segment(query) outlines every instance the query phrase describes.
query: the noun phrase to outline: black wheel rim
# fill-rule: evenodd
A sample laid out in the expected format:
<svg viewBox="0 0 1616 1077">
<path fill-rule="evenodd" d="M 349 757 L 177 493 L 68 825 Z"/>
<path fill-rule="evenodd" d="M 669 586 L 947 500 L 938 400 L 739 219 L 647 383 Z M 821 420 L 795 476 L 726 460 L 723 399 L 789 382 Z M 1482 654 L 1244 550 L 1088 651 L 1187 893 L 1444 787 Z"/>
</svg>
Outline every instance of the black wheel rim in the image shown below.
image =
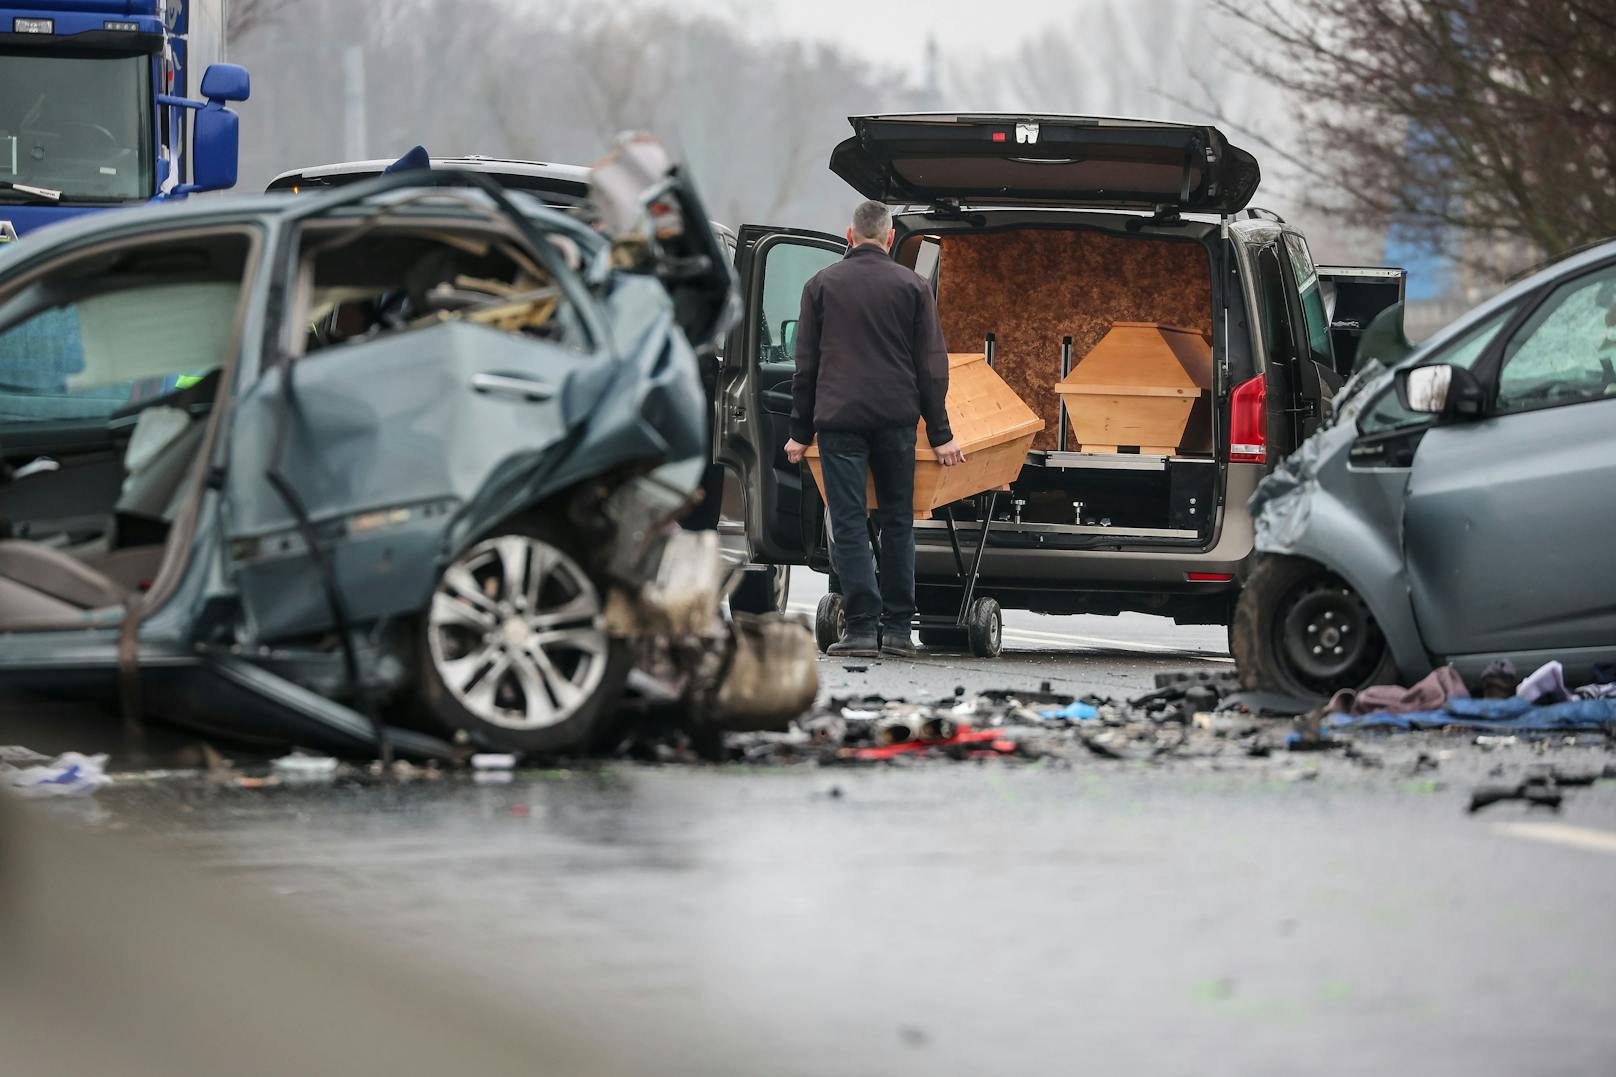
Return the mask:
<svg viewBox="0 0 1616 1077">
<path fill-rule="evenodd" d="M 1336 576 L 1323 575 L 1308 579 L 1292 590 L 1281 604 L 1276 639 L 1278 654 L 1300 686 L 1319 693 L 1364 686 L 1381 662 L 1386 644 L 1363 598 Z"/>
</svg>

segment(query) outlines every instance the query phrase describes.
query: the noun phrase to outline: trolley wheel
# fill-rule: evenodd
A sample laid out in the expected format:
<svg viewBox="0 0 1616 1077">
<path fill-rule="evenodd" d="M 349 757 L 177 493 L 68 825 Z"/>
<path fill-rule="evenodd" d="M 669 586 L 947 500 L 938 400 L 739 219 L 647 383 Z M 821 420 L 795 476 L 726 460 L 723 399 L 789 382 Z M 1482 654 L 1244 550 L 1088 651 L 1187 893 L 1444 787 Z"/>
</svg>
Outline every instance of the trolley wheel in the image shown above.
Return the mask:
<svg viewBox="0 0 1616 1077">
<path fill-rule="evenodd" d="M 969 648 L 969 632 L 963 628 L 938 627 L 928 628 L 923 627 L 918 630 L 919 641 L 924 646 L 942 651 L 963 652 Z"/>
<path fill-rule="evenodd" d="M 971 653 L 977 657 L 998 657 L 1002 648 L 1002 614 L 999 604 L 993 598 L 983 597 L 972 602 L 966 618 L 966 625 Z"/>
<path fill-rule="evenodd" d="M 829 647 L 839 641 L 843 634 L 845 623 L 845 601 L 842 595 L 835 593 L 827 593 L 818 601 L 815 618 L 815 639 L 821 653 L 828 652 Z"/>
</svg>

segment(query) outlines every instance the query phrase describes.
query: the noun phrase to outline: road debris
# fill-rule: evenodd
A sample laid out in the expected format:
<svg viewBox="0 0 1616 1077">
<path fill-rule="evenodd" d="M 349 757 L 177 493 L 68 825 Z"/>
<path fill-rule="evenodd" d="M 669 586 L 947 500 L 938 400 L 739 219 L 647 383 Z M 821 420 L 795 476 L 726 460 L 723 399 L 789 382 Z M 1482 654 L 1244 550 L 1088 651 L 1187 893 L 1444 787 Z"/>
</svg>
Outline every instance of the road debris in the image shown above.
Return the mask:
<svg viewBox="0 0 1616 1077">
<path fill-rule="evenodd" d="M 35 762 L 27 766 L 16 766 L 9 762 L 0 762 L 0 788 L 24 798 L 79 797 L 92 795 L 109 781 L 104 769 L 109 758 L 106 754 L 86 755 L 75 752 L 67 752 L 46 763 Z M 8 748 L 6 759 L 43 759 L 26 749 Z"/>
<path fill-rule="evenodd" d="M 1564 796 L 1550 776 L 1536 775 L 1514 785 L 1490 784 L 1477 787 L 1472 793 L 1469 812 L 1476 813 L 1493 804 L 1516 800 L 1524 801 L 1531 807 L 1545 807 L 1555 811 L 1559 810 Z"/>
<path fill-rule="evenodd" d="M 313 785 L 330 784 L 337 775 L 339 763 L 335 757 L 293 753 L 274 760 L 271 765 L 272 774 L 286 785 Z"/>
</svg>

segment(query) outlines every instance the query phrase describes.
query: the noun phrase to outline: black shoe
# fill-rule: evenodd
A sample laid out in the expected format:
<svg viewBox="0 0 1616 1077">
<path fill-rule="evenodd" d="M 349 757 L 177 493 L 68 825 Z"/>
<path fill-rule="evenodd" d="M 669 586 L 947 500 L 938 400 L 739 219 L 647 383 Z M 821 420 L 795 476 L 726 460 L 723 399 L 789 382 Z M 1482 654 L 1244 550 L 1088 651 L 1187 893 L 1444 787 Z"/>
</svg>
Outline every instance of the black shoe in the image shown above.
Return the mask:
<svg viewBox="0 0 1616 1077">
<path fill-rule="evenodd" d="M 910 637 L 906 634 L 895 636 L 883 636 L 880 648 L 881 655 L 903 658 L 919 658 L 925 653 L 911 641 Z"/>
<path fill-rule="evenodd" d="M 834 657 L 879 657 L 881 650 L 878 639 L 874 633 L 856 635 L 847 633 L 836 643 L 827 648 L 827 654 Z"/>
</svg>

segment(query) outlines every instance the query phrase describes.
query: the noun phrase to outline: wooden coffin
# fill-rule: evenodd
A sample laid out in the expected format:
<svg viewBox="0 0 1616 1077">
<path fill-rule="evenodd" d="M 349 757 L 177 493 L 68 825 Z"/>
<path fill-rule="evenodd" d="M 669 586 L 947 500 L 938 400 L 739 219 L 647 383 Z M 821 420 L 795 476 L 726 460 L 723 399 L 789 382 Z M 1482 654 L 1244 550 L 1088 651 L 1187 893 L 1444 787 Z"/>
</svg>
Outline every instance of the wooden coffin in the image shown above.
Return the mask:
<svg viewBox="0 0 1616 1077">
<path fill-rule="evenodd" d="M 1210 435 L 1204 424 L 1189 422 L 1198 402 L 1212 390 L 1212 355 L 1209 342 L 1201 333 L 1177 326 L 1143 322 L 1117 322 L 1093 349 L 1079 360 L 1056 388 L 1068 417 L 1076 451 L 1113 454 L 1121 447 L 1137 447 L 1142 454 L 1159 455 L 1210 451 L 1210 446 L 1198 443 Z"/>
<path fill-rule="evenodd" d="M 1019 474 L 1034 437 L 1046 425 L 987 364 L 983 354 L 950 353 L 946 405 L 953 434 L 965 454 L 963 463 L 948 469 L 938 463 L 928 441 L 924 419 L 918 425 L 917 432 L 913 512 L 924 519 L 941 506 L 988 491 L 1007 487 Z M 817 439 L 807 450 L 806 458 L 822 499 L 825 491 Z M 876 508 L 873 480 L 867 487 L 868 508 Z"/>
</svg>

